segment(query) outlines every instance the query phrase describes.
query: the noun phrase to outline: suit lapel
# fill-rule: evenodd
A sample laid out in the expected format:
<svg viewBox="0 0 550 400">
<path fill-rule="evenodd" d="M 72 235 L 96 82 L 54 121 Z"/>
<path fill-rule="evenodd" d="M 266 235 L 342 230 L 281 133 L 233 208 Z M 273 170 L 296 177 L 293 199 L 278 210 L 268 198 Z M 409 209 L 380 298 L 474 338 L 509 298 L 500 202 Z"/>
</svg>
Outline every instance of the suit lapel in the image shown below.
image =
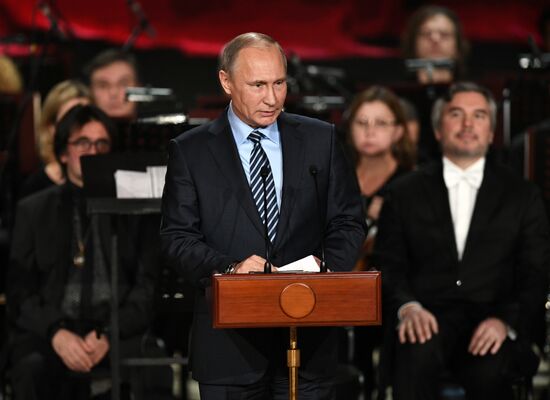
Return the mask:
<svg viewBox="0 0 550 400">
<path fill-rule="evenodd" d="M 453 260 L 458 260 L 458 255 L 451 212 L 449 202 L 448 193 L 443 176 L 443 167 L 441 162 L 432 165 L 426 170 L 427 180 L 427 195 L 428 201 L 436 216 L 436 220 L 441 222 L 443 235 L 442 240 L 446 243 Z"/>
<path fill-rule="evenodd" d="M 253 224 L 260 234 L 264 235 L 264 228 L 252 196 L 248 182 L 245 175 L 227 117 L 227 112 L 224 115 L 214 122 L 209 131 L 212 137 L 208 144 L 214 160 L 219 169 L 220 175 L 224 177 L 228 187 L 233 191 L 239 203 Z"/>
<path fill-rule="evenodd" d="M 494 171 L 490 166 L 489 160 L 487 159 L 485 168 L 483 180 L 477 195 L 474 209 L 471 220 L 465 247 L 463 256 L 463 260 L 471 251 L 471 247 L 477 241 L 477 237 L 488 223 L 493 210 L 500 204 L 504 187 L 502 182 Z"/>
<path fill-rule="evenodd" d="M 278 120 L 278 127 L 280 134 L 283 159 L 283 184 L 280 215 L 274 247 L 276 249 L 280 246 L 285 237 L 288 230 L 289 223 L 296 198 L 296 190 L 301 186 L 301 182 L 304 169 L 302 165 L 305 159 L 303 141 L 297 129 L 299 123 L 291 118 L 283 112 Z"/>
</svg>

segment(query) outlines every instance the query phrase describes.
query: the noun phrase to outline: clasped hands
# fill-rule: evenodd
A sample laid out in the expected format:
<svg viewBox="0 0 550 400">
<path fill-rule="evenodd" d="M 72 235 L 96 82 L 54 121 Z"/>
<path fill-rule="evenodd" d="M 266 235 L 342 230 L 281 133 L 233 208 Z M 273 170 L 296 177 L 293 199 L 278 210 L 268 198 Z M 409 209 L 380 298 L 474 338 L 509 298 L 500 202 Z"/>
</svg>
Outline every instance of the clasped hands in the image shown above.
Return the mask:
<svg viewBox="0 0 550 400">
<path fill-rule="evenodd" d="M 95 331 L 91 331 L 83 338 L 76 334 L 66 329 L 59 329 L 52 338 L 52 346 L 54 350 L 59 356 L 63 362 L 70 370 L 78 372 L 88 372 L 103 359 L 109 349 L 109 341 L 105 335 L 101 335 L 98 339 Z"/>
<path fill-rule="evenodd" d="M 413 303 L 404 307 L 400 313 L 401 320 L 398 326 L 398 335 L 400 343 L 414 343 L 418 342 L 422 344 L 431 339 L 433 335 L 438 333 L 438 324 L 434 315 L 417 303 Z M 472 335 L 467 351 L 473 355 L 483 356 L 489 353 L 496 354 L 507 337 L 507 329 L 502 320 L 494 317 L 490 317 L 482 321 L 476 328 Z"/>
</svg>

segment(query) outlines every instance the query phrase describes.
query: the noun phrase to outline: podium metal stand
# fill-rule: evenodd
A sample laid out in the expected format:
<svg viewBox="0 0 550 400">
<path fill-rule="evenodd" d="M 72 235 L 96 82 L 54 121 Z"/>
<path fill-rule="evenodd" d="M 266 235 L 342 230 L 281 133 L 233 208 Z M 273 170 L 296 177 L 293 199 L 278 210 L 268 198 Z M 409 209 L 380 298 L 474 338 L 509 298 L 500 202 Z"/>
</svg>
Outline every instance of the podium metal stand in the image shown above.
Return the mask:
<svg viewBox="0 0 550 400">
<path fill-rule="evenodd" d="M 300 365 L 300 354 L 297 344 L 297 327 L 334 326 L 364 326 L 381 324 L 381 272 L 335 272 L 333 273 L 313 273 L 233 274 L 229 275 L 215 274 L 212 280 L 212 311 L 214 328 L 241 328 L 290 327 L 290 347 L 287 353 L 287 365 L 289 369 L 289 399 L 297 400 L 297 389 L 298 369 Z"/>
</svg>

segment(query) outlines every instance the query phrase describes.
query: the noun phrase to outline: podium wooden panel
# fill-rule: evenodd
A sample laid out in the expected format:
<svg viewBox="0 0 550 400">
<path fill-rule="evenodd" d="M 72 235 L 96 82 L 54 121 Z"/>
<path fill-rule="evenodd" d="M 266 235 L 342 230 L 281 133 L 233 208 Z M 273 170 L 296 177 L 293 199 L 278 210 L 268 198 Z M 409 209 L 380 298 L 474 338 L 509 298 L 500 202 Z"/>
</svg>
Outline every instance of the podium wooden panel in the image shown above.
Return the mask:
<svg viewBox="0 0 550 400">
<path fill-rule="evenodd" d="M 212 287 L 213 324 L 215 328 L 240 328 L 338 326 L 381 325 L 381 272 L 330 272 L 328 273 L 311 273 L 235 274 L 227 275 L 217 274 L 213 276 Z"/>
</svg>

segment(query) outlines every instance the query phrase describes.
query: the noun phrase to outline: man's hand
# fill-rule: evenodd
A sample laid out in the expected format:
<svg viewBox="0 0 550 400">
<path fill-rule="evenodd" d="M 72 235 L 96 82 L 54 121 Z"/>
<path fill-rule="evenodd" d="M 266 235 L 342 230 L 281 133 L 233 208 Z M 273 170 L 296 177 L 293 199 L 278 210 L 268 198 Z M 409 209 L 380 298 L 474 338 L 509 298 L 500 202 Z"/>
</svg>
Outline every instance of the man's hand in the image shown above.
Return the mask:
<svg viewBox="0 0 550 400">
<path fill-rule="evenodd" d="M 88 333 L 84 339 L 85 343 L 90 347 L 91 351 L 88 353 L 92 361 L 94 366 L 98 364 L 105 356 L 109 350 L 110 346 L 108 339 L 105 335 L 101 335 L 98 340 L 96 332 L 95 330 Z"/>
<path fill-rule="evenodd" d="M 235 268 L 235 273 L 248 273 L 251 271 L 257 271 L 264 272 L 264 267 L 266 260 L 262 257 L 255 255 L 253 255 L 240 262 Z M 272 266 L 272 270 L 277 270 L 276 266 Z"/>
<path fill-rule="evenodd" d="M 59 329 L 53 337 L 51 342 L 54 350 L 59 356 L 67 367 L 71 370 L 78 372 L 89 372 L 94 364 L 90 355 L 92 348 L 79 336 L 66 329 Z"/>
<path fill-rule="evenodd" d="M 476 329 L 473 334 L 469 345 L 468 350 L 472 355 L 477 355 L 484 356 L 489 352 L 492 354 L 496 354 L 507 337 L 507 328 L 503 321 L 497 318 L 491 317 L 493 318 L 488 318 L 481 322 Z"/>
<path fill-rule="evenodd" d="M 432 334 L 438 334 L 438 326 L 437 321 L 434 315 L 420 305 L 415 303 L 404 307 L 401 311 L 401 321 L 398 327 L 398 332 L 399 340 L 402 344 L 407 342 L 414 343 L 424 343 L 432 338 Z"/>
</svg>

